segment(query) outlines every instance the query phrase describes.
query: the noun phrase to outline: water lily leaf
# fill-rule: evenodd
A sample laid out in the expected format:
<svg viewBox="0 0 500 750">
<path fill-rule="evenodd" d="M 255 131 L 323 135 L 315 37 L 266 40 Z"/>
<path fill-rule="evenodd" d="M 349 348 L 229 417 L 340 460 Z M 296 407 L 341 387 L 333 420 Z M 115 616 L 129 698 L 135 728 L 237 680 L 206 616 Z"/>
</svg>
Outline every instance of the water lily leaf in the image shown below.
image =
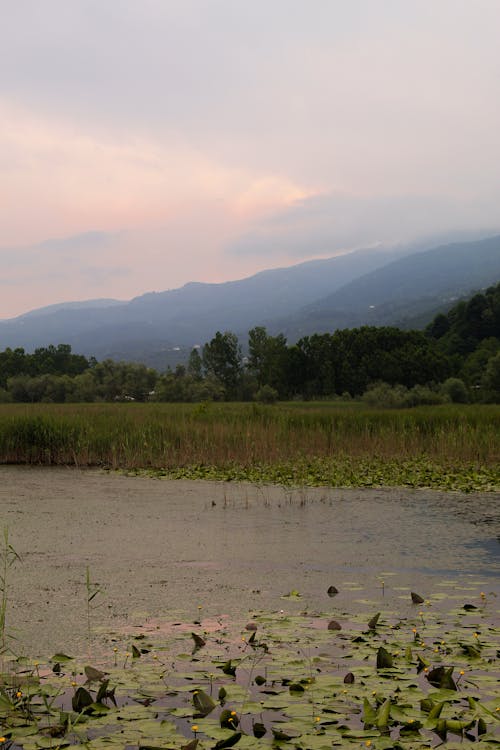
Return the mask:
<svg viewBox="0 0 500 750">
<path fill-rule="evenodd" d="M 492 704 L 493 710 L 491 710 L 481 701 L 475 701 L 471 698 L 468 698 L 471 708 L 475 708 L 477 713 L 482 712 L 486 713 L 489 716 L 494 719 L 498 722 L 500 721 L 500 716 L 496 710 L 497 706 L 498 708 L 496 700 Z M 472 706 L 471 701 L 474 701 Z"/>
<path fill-rule="evenodd" d="M 199 689 L 193 692 L 193 704 L 198 714 L 203 717 L 207 716 L 217 705 L 213 698 L 203 691 Z"/>
<path fill-rule="evenodd" d="M 327 629 L 330 630 L 334 631 L 338 631 L 342 630 L 342 628 L 340 624 L 335 620 L 331 620 L 328 624 Z"/>
<path fill-rule="evenodd" d="M 353 684 L 355 681 L 355 677 L 353 673 L 352 672 L 348 672 L 345 676 L 343 682 L 344 680 L 344 684 Z"/>
<path fill-rule="evenodd" d="M 62 663 L 73 660 L 73 657 L 72 657 L 61 652 L 61 653 L 58 652 L 51 657 L 50 661 L 53 662 L 58 662 Z"/>
<path fill-rule="evenodd" d="M 85 666 L 84 671 L 88 682 L 101 681 L 106 677 L 106 673 L 102 671 L 91 666 Z"/>
<path fill-rule="evenodd" d="M 449 702 L 443 701 L 442 702 L 434 704 L 430 711 L 428 712 L 428 716 L 424 724 L 424 728 L 431 730 L 436 730 L 440 726 L 443 732 L 443 726 L 441 723 L 441 714 L 444 707 Z"/>
<path fill-rule="evenodd" d="M 273 736 L 276 741 L 289 741 L 296 738 L 300 736 L 300 732 L 296 732 L 291 730 L 286 730 L 275 727 L 271 727 L 271 729 Z"/>
<path fill-rule="evenodd" d="M 301 598 L 301 595 L 299 591 L 295 589 L 293 589 L 289 592 L 281 596 L 282 599 L 297 599 Z"/>
<path fill-rule="evenodd" d="M 203 647 L 207 644 L 204 638 L 192 631 L 191 636 L 195 644 L 195 648 L 198 649 Z"/>
<path fill-rule="evenodd" d="M 117 705 L 115 697 L 116 686 L 109 690 L 108 691 L 109 680 L 104 680 L 101 684 L 97 693 L 96 699 L 96 703 L 100 703 L 104 700 L 108 699 L 112 701 L 115 706 Z"/>
<path fill-rule="evenodd" d="M 363 698 L 363 710 L 362 721 L 366 727 L 375 726 L 377 719 L 377 714 L 374 708 L 372 707 L 367 698 Z"/>
<path fill-rule="evenodd" d="M 417 674 L 419 674 L 425 669 L 429 667 L 429 663 L 425 660 L 419 655 L 417 655 Z"/>
<path fill-rule="evenodd" d="M 377 713 L 376 720 L 376 724 L 379 729 L 387 728 L 390 716 L 391 702 L 390 698 L 387 698 L 382 704 L 379 708 Z"/>
<path fill-rule="evenodd" d="M 181 746 L 181 750 L 196 750 L 197 747 L 199 742 L 199 739 L 195 738 L 186 744 Z M 141 745 L 140 750 L 143 750 Z"/>
<path fill-rule="evenodd" d="M 254 736 L 259 739 L 265 735 L 267 731 L 265 726 L 263 723 L 259 722 L 255 722 L 252 727 L 253 733 Z"/>
<path fill-rule="evenodd" d="M 454 719 L 445 719 L 446 726 L 446 730 L 452 733 L 461 735 L 467 729 L 471 727 L 475 724 L 474 720 L 470 721 L 464 720 L 465 721 Z"/>
<path fill-rule="evenodd" d="M 93 704 L 93 699 L 89 692 L 84 688 L 80 686 L 75 692 L 72 698 L 72 707 L 75 712 L 80 713 L 85 709 Z"/>
<path fill-rule="evenodd" d="M 289 692 L 294 693 L 303 693 L 305 689 L 303 685 L 299 683 L 290 683 L 288 687 L 289 687 Z"/>
<path fill-rule="evenodd" d="M 414 711 L 411 710 L 411 707 L 402 707 L 391 703 L 390 712 L 390 717 L 395 721 L 402 724 L 406 723 L 413 718 Z"/>
<path fill-rule="evenodd" d="M 223 664 L 224 665 L 217 667 L 221 669 L 224 674 L 231 676 L 235 676 L 236 672 L 236 666 L 232 664 L 232 660 L 228 660 L 228 661 Z"/>
<path fill-rule="evenodd" d="M 418 594 L 414 592 L 411 592 L 411 599 L 414 604 L 421 604 L 425 601 L 423 597 Z"/>
<path fill-rule="evenodd" d="M 436 727 L 435 725 L 434 730 L 439 737 L 444 743 L 446 741 L 447 735 L 446 720 L 439 718 L 436 722 Z"/>
<path fill-rule="evenodd" d="M 106 715 L 110 711 L 109 707 L 101 703 L 94 702 L 86 708 L 86 712 L 90 713 L 94 716 Z"/>
<path fill-rule="evenodd" d="M 221 713 L 219 719 L 220 725 L 222 728 L 235 729 L 239 723 L 239 719 L 235 710 L 225 709 Z"/>
<path fill-rule="evenodd" d="M 219 740 L 213 747 L 213 750 L 222 750 L 226 748 L 232 747 L 238 743 L 242 736 L 242 732 L 236 732 L 226 739 Z"/>
<path fill-rule="evenodd" d="M 441 702 L 433 705 L 430 711 L 429 710 L 428 718 L 430 719 L 434 719 L 440 717 L 441 714 L 444 707 L 448 703 L 445 701 Z"/>
<path fill-rule="evenodd" d="M 418 720 L 410 719 L 407 724 L 406 724 L 400 728 L 400 737 L 402 738 L 407 737 L 411 738 L 416 736 L 420 736 L 420 729 L 422 728 L 422 724 Z"/>
<path fill-rule="evenodd" d="M 481 656 L 481 646 L 474 644 L 475 645 L 464 643 L 459 643 L 460 646 L 466 655 L 473 658 L 477 658 Z"/>
<path fill-rule="evenodd" d="M 445 668 L 444 666 L 440 666 L 431 670 L 426 676 L 430 684 L 441 689 L 452 690 L 456 691 L 457 687 L 452 676 L 454 667 Z"/>
<path fill-rule="evenodd" d="M 385 668 L 389 669 L 393 667 L 393 658 L 391 654 L 381 645 L 378 650 L 377 655 L 376 665 L 377 669 L 385 669 Z"/>
<path fill-rule="evenodd" d="M 381 612 L 377 612 L 368 622 L 368 628 L 373 631 L 376 627 L 380 617 Z"/>
<path fill-rule="evenodd" d="M 485 721 L 483 717 L 479 717 L 477 726 L 477 730 L 478 736 L 485 734 L 486 734 L 487 730 L 487 726 Z"/>
</svg>

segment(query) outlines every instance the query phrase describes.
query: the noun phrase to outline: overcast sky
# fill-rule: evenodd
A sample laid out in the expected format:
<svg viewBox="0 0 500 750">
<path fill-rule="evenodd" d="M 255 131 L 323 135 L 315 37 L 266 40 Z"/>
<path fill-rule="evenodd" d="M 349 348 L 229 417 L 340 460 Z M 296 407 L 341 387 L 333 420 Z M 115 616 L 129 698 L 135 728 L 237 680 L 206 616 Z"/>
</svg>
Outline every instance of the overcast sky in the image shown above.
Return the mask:
<svg viewBox="0 0 500 750">
<path fill-rule="evenodd" d="M 446 231 L 500 229 L 500 0 L 14 0 L 0 1 L 0 317 L 7 317 L 53 302 L 102 297 L 129 298 L 146 291 L 174 288 L 190 280 L 224 281 L 263 269 L 379 243 L 397 243 Z"/>
</svg>

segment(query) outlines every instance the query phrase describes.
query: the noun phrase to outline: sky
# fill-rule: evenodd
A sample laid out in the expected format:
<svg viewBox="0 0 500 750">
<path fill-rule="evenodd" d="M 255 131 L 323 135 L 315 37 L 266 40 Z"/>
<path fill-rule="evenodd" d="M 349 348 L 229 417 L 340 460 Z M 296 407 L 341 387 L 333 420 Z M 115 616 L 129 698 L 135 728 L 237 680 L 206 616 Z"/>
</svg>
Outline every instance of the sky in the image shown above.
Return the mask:
<svg viewBox="0 0 500 750">
<path fill-rule="evenodd" d="M 7 318 L 47 304 L 94 298 L 126 299 L 150 291 L 175 288 L 189 281 L 219 282 L 244 277 L 257 271 L 380 244 L 397 244 L 453 232 L 499 231 L 500 227 L 500 4 L 499 0 L 79 0 L 0 0 L 0 318 Z"/>
</svg>

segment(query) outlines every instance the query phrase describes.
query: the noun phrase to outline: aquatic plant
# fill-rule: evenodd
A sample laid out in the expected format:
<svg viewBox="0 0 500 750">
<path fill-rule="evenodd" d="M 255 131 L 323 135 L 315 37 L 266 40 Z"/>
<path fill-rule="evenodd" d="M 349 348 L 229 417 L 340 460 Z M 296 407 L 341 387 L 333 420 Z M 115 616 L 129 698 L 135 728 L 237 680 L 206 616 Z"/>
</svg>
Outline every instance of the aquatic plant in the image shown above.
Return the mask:
<svg viewBox="0 0 500 750">
<path fill-rule="evenodd" d="M 8 598 L 9 576 L 10 570 L 15 563 L 22 560 L 9 540 L 9 529 L 4 525 L 2 545 L 0 548 L 0 653 L 4 653 L 7 648 L 7 639 L 9 634 L 7 632 L 7 616 Z"/>
<path fill-rule="evenodd" d="M 347 611 L 341 587 L 333 601 L 325 590 L 325 612 L 304 611 L 304 598 L 286 600 L 287 611 L 255 612 L 249 623 L 220 624 L 216 628 L 200 622 L 204 644 L 192 650 L 191 623 L 169 627 L 163 635 L 139 629 L 133 637 L 126 633 L 109 634 L 119 649 L 140 654 L 119 667 L 114 663 L 91 666 L 63 654 L 55 654 L 48 663 L 37 667 L 28 659 L 12 659 L 0 690 L 0 721 L 4 747 L 37 750 L 41 748 L 139 748 L 146 750 L 172 748 L 279 747 L 308 750 L 342 747 L 408 750 L 431 748 L 446 740 L 446 748 L 492 747 L 499 742 L 500 706 L 497 680 L 500 651 L 497 600 L 493 593 L 485 592 L 484 581 L 444 582 L 421 603 L 413 603 L 410 589 L 401 592 L 400 608 L 386 607 L 379 597 L 360 599 L 356 611 Z M 328 630 L 332 616 L 343 624 L 341 630 Z M 351 589 L 364 597 L 357 583 Z"/>
</svg>

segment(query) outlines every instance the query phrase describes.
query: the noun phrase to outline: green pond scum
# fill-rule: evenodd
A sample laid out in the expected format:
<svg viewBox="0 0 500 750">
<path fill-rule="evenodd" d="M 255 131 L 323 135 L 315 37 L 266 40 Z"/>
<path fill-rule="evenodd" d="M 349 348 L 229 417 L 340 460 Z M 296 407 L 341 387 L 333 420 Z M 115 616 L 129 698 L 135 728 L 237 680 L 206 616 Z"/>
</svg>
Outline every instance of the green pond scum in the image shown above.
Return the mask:
<svg viewBox="0 0 500 750">
<path fill-rule="evenodd" d="M 246 620 L 237 623 L 227 616 L 203 621 L 201 604 L 197 607 L 200 619 L 139 625 L 126 631 L 102 634 L 98 648 L 85 659 L 61 652 L 44 661 L 4 654 L 0 690 L 0 749 L 74 748 L 136 750 L 251 748 L 288 748 L 295 750 L 325 750 L 337 747 L 407 750 L 442 746 L 449 749 L 471 747 L 495 748 L 500 746 L 500 659 L 499 600 L 484 580 L 468 578 L 462 586 L 459 581 L 437 581 L 432 592 L 414 592 L 401 587 L 398 598 L 404 617 L 392 606 L 384 607 L 384 587 L 375 596 L 354 582 L 348 584 L 359 597 L 355 613 L 336 605 L 337 586 L 325 591 L 325 612 L 307 610 L 307 592 L 293 589 L 278 599 L 276 611 L 251 612 Z"/>
</svg>

